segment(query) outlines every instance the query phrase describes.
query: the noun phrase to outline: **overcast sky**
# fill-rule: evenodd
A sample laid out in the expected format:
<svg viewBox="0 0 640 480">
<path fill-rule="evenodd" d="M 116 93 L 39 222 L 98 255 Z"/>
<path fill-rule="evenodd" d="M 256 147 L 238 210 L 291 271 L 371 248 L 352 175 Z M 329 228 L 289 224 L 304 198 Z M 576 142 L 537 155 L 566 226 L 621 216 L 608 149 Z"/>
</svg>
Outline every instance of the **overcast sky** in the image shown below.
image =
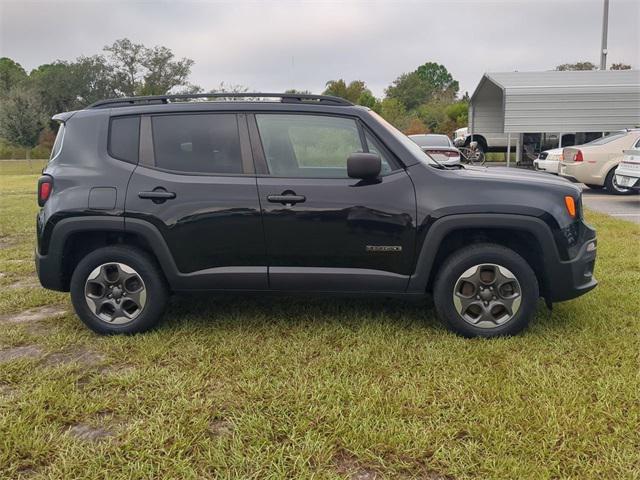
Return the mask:
<svg viewBox="0 0 640 480">
<path fill-rule="evenodd" d="M 169 47 L 179 56 L 194 59 L 191 81 L 209 90 L 221 83 L 242 84 L 256 91 L 282 91 L 288 88 L 306 89 L 319 93 L 328 79 L 364 80 L 377 96 L 401 73 L 411 71 L 428 60 L 444 64 L 461 85 L 461 91 L 472 92 L 485 71 L 524 71 L 553 69 L 557 64 L 585 60 L 599 64 L 603 0 L 417 1 L 402 0 L 390 1 L 212 1 L 208 2 L 56 1 L 0 0 L 0 55 L 12 58 L 28 70 L 56 59 L 71 60 L 78 56 L 99 53 L 103 46 L 123 37 L 151 46 L 159 44 Z M 610 0 L 608 63 L 624 62 L 640 68 L 640 0 Z"/>
</svg>

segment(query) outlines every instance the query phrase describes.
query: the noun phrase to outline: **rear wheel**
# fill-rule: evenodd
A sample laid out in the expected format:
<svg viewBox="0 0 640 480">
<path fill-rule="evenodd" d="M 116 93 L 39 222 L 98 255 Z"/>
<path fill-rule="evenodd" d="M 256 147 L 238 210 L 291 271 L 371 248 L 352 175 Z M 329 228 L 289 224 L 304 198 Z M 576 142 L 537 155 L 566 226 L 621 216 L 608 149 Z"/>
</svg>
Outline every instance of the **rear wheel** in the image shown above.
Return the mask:
<svg viewBox="0 0 640 480">
<path fill-rule="evenodd" d="M 79 262 L 72 276 L 70 288 L 72 303 L 79 318 L 93 331 L 103 334 L 126 333 L 137 333 L 151 329 L 158 323 L 165 309 L 168 296 L 167 288 L 163 276 L 154 260 L 146 253 L 137 249 L 118 246 L 100 248 L 89 254 Z"/>
<path fill-rule="evenodd" d="M 617 195 L 628 195 L 634 192 L 633 190 L 628 188 L 624 188 L 617 185 L 615 181 L 615 172 L 617 167 L 610 170 L 605 179 L 605 186 L 608 192 Z"/>
<path fill-rule="evenodd" d="M 434 302 L 439 316 L 456 332 L 467 337 L 490 337 L 515 334 L 525 328 L 535 313 L 539 292 L 537 279 L 534 272 L 525 260 L 514 251 L 496 244 L 480 244 L 460 250 L 449 257 L 440 268 L 434 286 Z"/>
</svg>

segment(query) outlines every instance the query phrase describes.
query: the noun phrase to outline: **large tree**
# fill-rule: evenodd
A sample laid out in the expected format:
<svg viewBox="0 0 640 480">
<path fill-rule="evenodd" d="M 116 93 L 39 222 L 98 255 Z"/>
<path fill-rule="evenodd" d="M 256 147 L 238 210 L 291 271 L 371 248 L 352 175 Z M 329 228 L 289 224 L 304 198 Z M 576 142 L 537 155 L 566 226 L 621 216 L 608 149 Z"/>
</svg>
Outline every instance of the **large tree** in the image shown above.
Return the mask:
<svg viewBox="0 0 640 480">
<path fill-rule="evenodd" d="M 107 63 L 112 72 L 112 85 L 117 94 L 126 96 L 143 95 L 156 95 L 169 93 L 174 88 L 189 88 L 188 78 L 194 61 L 187 58 L 176 59 L 172 51 L 166 47 L 160 46 L 149 48 L 125 38 L 116 41 L 111 45 L 103 48 L 107 55 Z"/>
<path fill-rule="evenodd" d="M 44 111 L 50 116 L 58 112 L 79 109 L 100 99 L 114 96 L 116 92 L 113 86 L 111 71 L 102 56 L 97 55 L 90 57 L 80 57 L 74 62 L 57 61 L 51 64 L 42 65 L 31 72 L 30 77 L 31 83 L 42 99 Z"/>
<path fill-rule="evenodd" d="M 449 101 L 455 98 L 459 90 L 459 84 L 443 65 L 432 62 L 427 62 L 417 68 L 416 72 L 422 81 L 429 87 L 430 93 L 432 99 L 445 100 Z"/>
<path fill-rule="evenodd" d="M 36 92 L 30 90 L 22 86 L 17 86 L 10 91 L 0 102 L 0 135 L 11 143 L 25 148 L 27 158 L 30 158 L 30 149 L 36 146 L 38 142 L 39 135 L 45 123 L 45 116 L 42 110 L 40 100 Z"/>
<path fill-rule="evenodd" d="M 372 107 L 375 102 L 375 98 L 367 87 L 365 82 L 361 80 L 356 80 L 352 81 L 348 84 L 342 79 L 326 81 L 325 89 L 323 93 L 325 95 L 330 95 L 343 98 L 355 104 L 360 104 Z"/>
<path fill-rule="evenodd" d="M 0 60 L 0 96 L 6 95 L 13 88 L 23 82 L 27 79 L 27 74 L 20 64 L 11 59 L 3 56 Z"/>
<path fill-rule="evenodd" d="M 140 93 L 144 95 L 159 95 L 167 93 L 176 87 L 185 87 L 188 83 L 188 78 L 194 61 L 186 58 L 180 59 L 175 59 L 175 56 L 171 50 L 163 46 L 157 46 L 152 48 L 146 49 L 142 64 L 146 70 L 143 77 L 143 86 Z"/>
<path fill-rule="evenodd" d="M 407 110 L 414 110 L 419 106 L 433 100 L 452 101 L 458 93 L 459 87 L 458 83 L 452 76 L 444 66 L 433 62 L 428 62 L 418 67 L 414 72 L 401 74 L 387 89 L 386 92 L 387 97 L 396 99 L 402 103 Z"/>
</svg>

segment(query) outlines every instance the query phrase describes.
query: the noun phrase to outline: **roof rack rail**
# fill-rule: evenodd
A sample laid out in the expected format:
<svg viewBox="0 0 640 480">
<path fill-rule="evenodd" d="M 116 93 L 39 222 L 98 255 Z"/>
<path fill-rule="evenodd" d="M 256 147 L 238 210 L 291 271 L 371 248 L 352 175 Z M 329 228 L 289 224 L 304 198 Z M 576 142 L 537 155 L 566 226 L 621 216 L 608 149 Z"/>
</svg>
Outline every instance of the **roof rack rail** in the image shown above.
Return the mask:
<svg viewBox="0 0 640 480">
<path fill-rule="evenodd" d="M 140 105 L 169 104 L 176 100 L 203 99 L 232 99 L 253 98 L 257 99 L 274 98 L 280 98 L 281 103 L 313 103 L 346 106 L 354 106 L 351 102 L 339 97 L 323 95 L 288 93 L 204 93 L 200 94 L 184 94 L 166 95 L 126 97 L 107 99 L 98 101 L 85 108 L 89 109 L 121 107 Z"/>
</svg>

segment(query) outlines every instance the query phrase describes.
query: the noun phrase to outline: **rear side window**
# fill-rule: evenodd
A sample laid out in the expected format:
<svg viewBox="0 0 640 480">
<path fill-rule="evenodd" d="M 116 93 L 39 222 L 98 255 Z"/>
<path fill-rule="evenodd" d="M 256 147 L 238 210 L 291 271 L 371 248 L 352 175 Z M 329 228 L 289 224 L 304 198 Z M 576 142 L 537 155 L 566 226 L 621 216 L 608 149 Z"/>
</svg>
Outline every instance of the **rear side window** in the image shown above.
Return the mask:
<svg viewBox="0 0 640 480">
<path fill-rule="evenodd" d="M 201 114 L 157 116 L 152 118 L 153 138 L 155 165 L 159 168 L 181 172 L 190 173 L 223 174 L 243 174 L 239 133 L 236 114 Z"/>
<path fill-rule="evenodd" d="M 109 153 L 112 157 L 132 163 L 138 163 L 139 141 L 140 119 L 138 116 L 131 116 L 129 117 L 115 117 L 111 119 L 109 139 Z"/>
</svg>

